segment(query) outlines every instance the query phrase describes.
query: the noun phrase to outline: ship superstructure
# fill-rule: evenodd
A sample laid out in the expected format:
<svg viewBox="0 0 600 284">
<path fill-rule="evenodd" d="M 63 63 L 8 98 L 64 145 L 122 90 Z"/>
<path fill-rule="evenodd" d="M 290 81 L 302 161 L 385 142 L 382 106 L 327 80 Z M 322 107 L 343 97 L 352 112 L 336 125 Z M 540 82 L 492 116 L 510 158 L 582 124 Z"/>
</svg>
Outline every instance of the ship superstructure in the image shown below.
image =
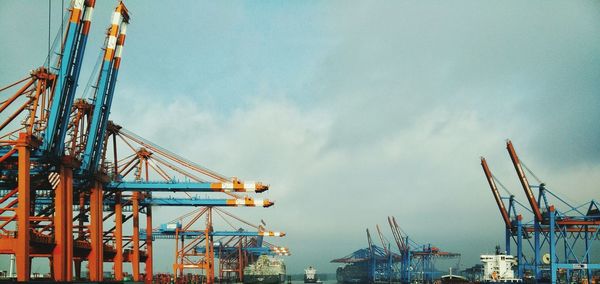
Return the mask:
<svg viewBox="0 0 600 284">
<path fill-rule="evenodd" d="M 518 264 L 514 256 L 499 252 L 499 248 L 496 249 L 496 254 L 492 255 L 481 255 L 480 258 L 483 264 L 483 281 L 491 283 L 511 283 L 522 282 L 522 280 L 518 278 L 515 278 L 515 274 L 512 267 Z"/>
<path fill-rule="evenodd" d="M 306 269 L 305 270 L 304 279 L 304 283 L 317 283 L 318 279 L 317 274 L 316 275 L 317 270 L 314 267 L 310 266 Z"/>
</svg>

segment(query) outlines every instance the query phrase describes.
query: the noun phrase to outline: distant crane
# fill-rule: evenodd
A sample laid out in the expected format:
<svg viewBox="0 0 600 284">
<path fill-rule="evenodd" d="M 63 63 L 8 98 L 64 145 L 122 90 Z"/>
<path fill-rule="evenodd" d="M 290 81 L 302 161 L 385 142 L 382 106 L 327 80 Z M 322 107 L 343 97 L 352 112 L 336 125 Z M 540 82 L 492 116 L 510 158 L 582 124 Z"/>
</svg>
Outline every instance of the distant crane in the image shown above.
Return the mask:
<svg viewBox="0 0 600 284">
<path fill-rule="evenodd" d="M 368 246 L 367 248 L 358 250 L 344 257 L 332 260 L 331 262 L 347 264 L 347 267 L 338 269 L 338 274 L 351 274 L 358 278 L 351 279 L 350 281 L 360 281 L 372 283 L 384 281 L 391 282 L 412 283 L 416 282 L 423 283 L 433 283 L 436 277 L 439 273 L 435 268 L 435 260 L 439 258 L 445 258 L 447 259 L 459 257 L 461 254 L 443 251 L 436 247 L 430 244 L 422 245 L 416 243 L 403 233 L 396 221 L 395 217 L 388 217 L 388 221 L 395 241 L 398 247 L 398 253 L 392 252 L 391 248 L 384 238 L 378 225 L 376 225 L 383 247 L 379 247 L 374 245 L 368 229 L 366 230 Z M 355 275 L 361 275 L 361 271 L 365 271 L 366 277 L 363 279 Z M 343 272 L 347 269 L 354 272 Z"/>
<path fill-rule="evenodd" d="M 505 236 L 507 253 L 511 253 L 511 243 L 515 243 L 518 263 L 517 272 L 518 277 L 523 278 L 529 271 L 536 281 L 544 281 L 548 280 L 552 283 L 557 283 L 560 271 L 568 281 L 592 281 L 593 271 L 600 269 L 600 264 L 592 262 L 593 245 L 600 237 L 600 212 L 597 201 L 593 200 L 579 205 L 572 205 L 559 196 L 548 189 L 522 162 L 518 157 L 512 142 L 508 140 L 506 144 L 507 151 L 515 169 L 518 178 L 529 204 L 526 206 L 517 201 L 508 190 L 510 197 L 502 197 L 497 187 L 498 180 L 492 175 L 485 158 L 481 159 L 482 168 L 500 212 L 506 231 Z M 521 214 L 517 214 L 516 205 L 532 215 L 532 220 L 525 220 Z M 539 183 L 539 185 L 531 185 L 527 178 L 526 171 L 530 173 Z M 563 212 L 550 203 L 551 199 L 567 208 Z M 527 257 L 528 252 L 527 247 L 531 248 L 532 259 Z M 507 210 L 504 202 L 508 198 L 509 205 Z M 533 189 L 538 189 L 537 198 L 534 194 Z"/>
</svg>

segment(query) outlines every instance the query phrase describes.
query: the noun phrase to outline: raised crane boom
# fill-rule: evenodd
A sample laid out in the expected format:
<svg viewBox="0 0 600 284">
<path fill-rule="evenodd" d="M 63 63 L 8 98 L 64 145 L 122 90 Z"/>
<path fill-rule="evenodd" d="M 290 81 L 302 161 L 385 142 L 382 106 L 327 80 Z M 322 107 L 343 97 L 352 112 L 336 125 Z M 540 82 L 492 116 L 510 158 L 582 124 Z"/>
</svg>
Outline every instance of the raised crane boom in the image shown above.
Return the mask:
<svg viewBox="0 0 600 284">
<path fill-rule="evenodd" d="M 511 229 L 511 223 L 510 219 L 509 214 L 501 198 L 497 187 L 492 174 L 488 166 L 485 158 L 481 157 L 481 164 L 487 179 L 489 185 L 491 189 L 503 219 L 505 223 L 507 229 Z"/>
<path fill-rule="evenodd" d="M 369 252 L 372 254 L 373 252 L 373 244 L 372 239 L 370 233 L 368 229 L 366 229 L 366 231 L 368 243 Z"/>
<path fill-rule="evenodd" d="M 390 225 L 391 230 L 399 250 L 402 255 L 407 249 L 407 247 L 405 243 L 399 227 L 394 217 L 388 216 L 388 221 Z"/>
<path fill-rule="evenodd" d="M 91 22 L 93 11 L 95 4 L 95 0 L 74 0 L 72 6 L 69 21 L 63 43 L 63 47 L 60 52 L 61 56 L 57 67 L 59 70 L 58 78 L 58 83 L 55 88 L 49 115 L 44 139 L 42 149 L 54 156 L 61 156 L 64 151 L 64 141 L 66 136 L 71 109 L 73 103 L 78 80 Z"/>
<path fill-rule="evenodd" d="M 94 173 L 97 169 L 99 159 L 102 154 L 103 144 L 107 126 L 116 80 L 120 63 L 121 54 L 124 43 L 129 17 L 128 11 L 123 2 L 119 2 L 113 14 L 112 22 L 107 36 L 106 47 L 96 90 L 94 106 L 92 118 L 82 162 L 82 169 L 90 173 Z"/>
<path fill-rule="evenodd" d="M 388 254 L 389 256 L 388 246 L 385 241 L 382 233 L 378 224 L 377 223 L 376 227 L 381 243 L 384 250 L 387 256 Z"/>
<path fill-rule="evenodd" d="M 542 222 L 543 218 L 542 214 L 534 195 L 531 189 L 528 181 L 515 150 L 510 139 L 507 142 L 507 149 L 516 171 L 529 203 L 533 211 L 536 220 Z"/>
</svg>

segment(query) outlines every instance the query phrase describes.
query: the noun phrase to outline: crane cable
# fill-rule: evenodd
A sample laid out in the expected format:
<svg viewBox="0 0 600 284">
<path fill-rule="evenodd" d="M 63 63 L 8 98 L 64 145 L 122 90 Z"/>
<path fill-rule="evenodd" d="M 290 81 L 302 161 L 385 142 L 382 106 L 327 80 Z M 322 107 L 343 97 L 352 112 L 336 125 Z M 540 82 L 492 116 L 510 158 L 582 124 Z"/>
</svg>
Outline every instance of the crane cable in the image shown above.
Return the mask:
<svg viewBox="0 0 600 284">
<path fill-rule="evenodd" d="M 51 50 L 50 47 L 51 27 L 51 0 L 48 0 L 48 34 L 47 47 L 48 51 L 47 56 L 47 60 L 46 62 L 47 64 L 46 68 L 49 72 L 50 68 L 50 54 Z M 49 97 L 50 88 L 48 88 L 44 91 L 46 91 L 46 97 Z"/>
<path fill-rule="evenodd" d="M 48 34 L 47 47 L 48 51 L 47 58 L 47 68 L 49 71 L 50 65 L 50 50 L 51 24 L 51 0 L 48 0 Z"/>
<path fill-rule="evenodd" d="M 497 184 L 500 185 L 500 186 L 505 192 L 509 194 L 509 196 L 513 196 L 514 195 L 511 191 L 510 192 L 507 188 L 496 176 L 492 174 L 492 177 Z"/>
</svg>

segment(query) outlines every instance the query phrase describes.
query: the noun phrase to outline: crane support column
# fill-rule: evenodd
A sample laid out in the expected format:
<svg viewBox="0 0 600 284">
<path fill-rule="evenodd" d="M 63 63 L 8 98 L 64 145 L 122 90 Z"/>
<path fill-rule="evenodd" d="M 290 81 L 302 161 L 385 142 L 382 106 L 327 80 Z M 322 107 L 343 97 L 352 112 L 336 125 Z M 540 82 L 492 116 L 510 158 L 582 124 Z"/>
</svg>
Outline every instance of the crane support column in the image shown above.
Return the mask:
<svg viewBox="0 0 600 284">
<path fill-rule="evenodd" d="M 551 284 L 557 284 L 557 265 L 556 260 L 557 262 L 556 251 L 556 245 L 555 222 L 555 210 L 554 206 L 550 206 L 549 209 L 549 229 L 549 248 L 550 262 Z"/>
<path fill-rule="evenodd" d="M 54 200 L 55 204 L 54 224 L 55 234 L 55 240 L 56 244 L 52 252 L 52 262 L 54 277 L 54 281 L 71 281 L 73 268 L 72 264 L 73 254 L 73 210 L 73 175 L 72 162 L 65 158 L 58 174 L 59 180 L 58 186 L 56 187 Z"/>
<path fill-rule="evenodd" d="M 523 243 L 522 241 L 523 237 L 522 216 L 518 214 L 517 219 L 517 260 L 518 268 L 517 273 L 519 278 L 523 278 L 524 274 L 524 266 L 522 250 Z"/>
<path fill-rule="evenodd" d="M 210 206 L 207 211 L 206 228 L 205 233 L 206 253 L 205 257 L 206 265 L 205 267 L 207 280 L 206 281 L 207 284 L 214 284 L 214 247 L 211 233 L 213 229 L 212 224 L 212 209 Z M 182 269 L 183 271 L 183 266 Z"/>
<path fill-rule="evenodd" d="M 30 149 L 31 137 L 25 133 L 19 133 L 19 138 L 15 146 L 18 152 L 18 195 L 17 222 L 18 230 L 17 234 L 16 253 L 17 281 L 22 282 L 27 282 L 30 278 L 30 257 L 29 253 L 30 245 L 29 241 L 30 237 L 30 222 L 29 218 L 30 210 Z"/>
<path fill-rule="evenodd" d="M 122 202 L 121 193 L 117 191 L 115 201 L 115 232 L 114 230 L 115 238 L 115 245 L 116 253 L 114 259 L 114 266 L 115 280 L 119 281 L 123 281 L 123 235 L 122 231 L 123 225 L 123 217 Z"/>
<path fill-rule="evenodd" d="M 89 267 L 89 281 L 103 281 L 103 192 L 101 182 L 96 181 L 91 189 L 90 198 L 90 220 L 91 250 L 88 261 Z"/>
<path fill-rule="evenodd" d="M 78 225 L 77 232 L 78 230 L 78 235 L 77 239 L 83 239 L 85 235 L 84 230 L 84 220 L 83 218 L 85 210 L 85 200 L 86 196 L 85 192 L 80 192 L 79 195 L 79 215 L 77 219 Z M 81 270 L 83 258 L 79 257 L 74 260 L 74 265 L 75 279 L 77 280 L 81 280 Z"/>
<path fill-rule="evenodd" d="M 148 205 L 146 209 L 146 255 L 147 255 L 145 263 L 145 272 L 146 276 L 145 283 L 151 284 L 153 280 L 153 258 L 152 235 L 152 210 L 151 205 Z"/>
<path fill-rule="evenodd" d="M 132 197 L 133 221 L 133 234 L 132 238 L 133 250 L 133 256 L 131 260 L 133 277 L 133 281 L 140 281 L 139 267 L 140 253 L 139 228 L 139 192 L 134 192 Z"/>
</svg>

